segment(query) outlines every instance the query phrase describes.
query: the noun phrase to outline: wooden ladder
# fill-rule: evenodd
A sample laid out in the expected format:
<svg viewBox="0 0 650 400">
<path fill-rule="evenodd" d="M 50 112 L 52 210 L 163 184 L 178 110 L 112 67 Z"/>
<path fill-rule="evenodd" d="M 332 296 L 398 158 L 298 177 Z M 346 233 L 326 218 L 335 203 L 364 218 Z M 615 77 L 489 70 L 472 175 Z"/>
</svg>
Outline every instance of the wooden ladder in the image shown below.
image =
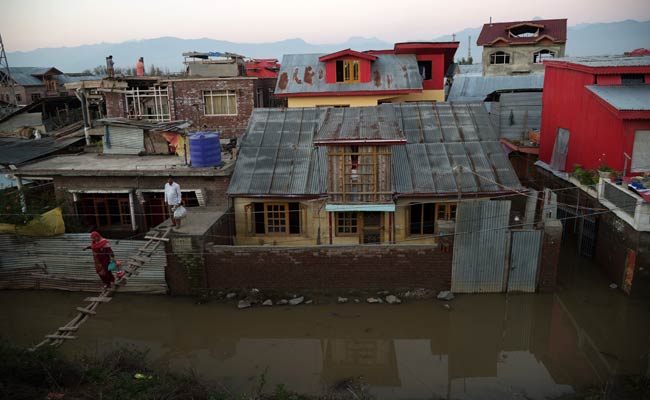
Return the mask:
<svg viewBox="0 0 650 400">
<path fill-rule="evenodd" d="M 55 347 L 59 346 L 68 340 L 73 340 L 77 338 L 75 334 L 81 325 L 91 317 L 97 314 L 96 310 L 101 303 L 111 302 L 113 294 L 117 291 L 119 287 L 125 285 L 131 276 L 135 276 L 139 274 L 138 269 L 146 263 L 162 242 L 170 241 L 167 237 L 172 228 L 167 228 L 163 231 L 158 231 L 152 236 L 144 236 L 148 240 L 144 246 L 137 249 L 136 253 L 130 255 L 122 277 L 116 280 L 111 288 L 105 288 L 98 296 L 85 298 L 84 301 L 90 303 L 84 307 L 76 307 L 78 313 L 72 320 L 65 325 L 58 328 L 53 333 L 46 335 L 44 340 L 28 350 L 33 351 L 47 344 Z"/>
</svg>

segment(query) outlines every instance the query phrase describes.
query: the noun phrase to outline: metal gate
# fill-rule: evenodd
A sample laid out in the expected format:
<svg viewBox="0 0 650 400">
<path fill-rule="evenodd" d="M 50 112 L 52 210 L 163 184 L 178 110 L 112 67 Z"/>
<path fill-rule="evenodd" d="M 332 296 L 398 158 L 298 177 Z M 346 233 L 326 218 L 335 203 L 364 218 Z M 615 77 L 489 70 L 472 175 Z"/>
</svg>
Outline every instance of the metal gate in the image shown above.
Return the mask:
<svg viewBox="0 0 650 400">
<path fill-rule="evenodd" d="M 453 255 L 452 276 L 452 291 L 459 293 L 504 292 L 504 280 L 509 234 L 508 227 L 511 201 L 480 201 L 461 202 L 458 208 Z"/>
<path fill-rule="evenodd" d="M 512 231 L 511 242 L 511 246 L 507 291 L 510 292 L 535 292 L 537 281 L 537 275 L 541 252 L 542 231 L 538 230 L 521 230 L 517 231 Z"/>
<path fill-rule="evenodd" d="M 579 238 L 578 244 L 579 248 L 579 254 L 588 257 L 593 257 L 595 254 L 595 248 L 597 232 L 597 221 L 595 216 L 589 215 L 583 215 L 580 217 Z"/>
</svg>

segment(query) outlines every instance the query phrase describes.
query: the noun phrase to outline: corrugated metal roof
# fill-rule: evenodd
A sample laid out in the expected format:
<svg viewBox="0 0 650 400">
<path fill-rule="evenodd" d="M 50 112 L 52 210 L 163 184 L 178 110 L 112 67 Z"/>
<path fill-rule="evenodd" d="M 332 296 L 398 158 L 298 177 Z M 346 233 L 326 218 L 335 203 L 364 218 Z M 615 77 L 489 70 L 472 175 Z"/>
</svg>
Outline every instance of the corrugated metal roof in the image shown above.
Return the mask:
<svg viewBox="0 0 650 400">
<path fill-rule="evenodd" d="M 543 89 L 544 78 L 544 74 L 536 74 L 508 76 L 490 76 L 470 75 L 460 74 L 455 76 L 448 98 L 448 102 L 459 102 L 484 101 L 487 95 L 494 92 L 512 90 L 537 89 Z"/>
<path fill-rule="evenodd" d="M 248 129 L 242 138 L 238 158 L 228 191 L 229 194 L 268 195 L 315 195 L 323 193 L 325 189 L 325 149 L 318 149 L 313 146 L 314 135 L 322 124 L 327 108 L 296 108 L 294 109 L 255 109 L 249 121 Z"/>
<path fill-rule="evenodd" d="M 589 67 L 619 67 L 642 66 L 650 66 L 650 56 L 635 56 L 613 55 L 608 55 L 604 56 L 595 56 L 573 57 L 566 57 L 553 59 L 548 61 L 549 63 L 564 62 L 581 65 Z"/>
<path fill-rule="evenodd" d="M 556 43 L 564 43 L 567 39 L 567 19 L 550 19 L 548 20 L 538 20 L 505 22 L 497 22 L 485 24 L 484 25 L 477 40 L 477 46 L 483 46 L 492 44 L 495 40 L 500 39 L 508 43 L 517 44 L 533 44 L 537 43 L 539 39 L 545 36 L 549 37 Z M 541 26 L 538 36 L 518 37 L 514 37 L 509 34 L 510 29 L 520 25 L 529 25 Z"/>
<path fill-rule="evenodd" d="M 30 288 L 95 291 L 100 287 L 101 282 L 95 271 L 92 252 L 82 250 L 90 243 L 89 234 L 67 234 L 55 237 L 39 238 L 2 234 L 0 238 L 0 288 Z M 154 252 L 150 260 L 138 270 L 139 274 L 129 279 L 128 284 L 119 290 L 136 292 L 167 293 L 165 277 L 166 256 L 162 247 Z M 126 264 L 129 254 L 136 252 L 137 248 L 142 247 L 145 241 L 139 240 L 109 240 L 116 258 Z"/>
<path fill-rule="evenodd" d="M 104 125 L 138 128 L 144 129 L 150 131 L 158 131 L 162 132 L 169 131 L 175 131 L 187 128 L 192 124 L 185 120 L 179 120 L 162 122 L 135 120 L 119 117 L 112 118 L 106 118 L 95 120 Z"/>
<path fill-rule="evenodd" d="M 500 137 L 515 140 L 523 140 L 527 139 L 527 132 L 531 129 L 539 130 L 541 125 L 542 97 L 542 92 L 519 92 L 517 93 L 504 93 L 500 95 L 498 110 L 498 129 Z"/>
<path fill-rule="evenodd" d="M 53 153 L 83 139 L 83 137 L 76 137 L 60 140 L 50 137 L 45 137 L 40 139 L 28 140 L 9 138 L 0 138 L 0 164 L 5 165 L 13 164 L 18 165 L 31 160 Z"/>
<path fill-rule="evenodd" d="M 460 70 L 460 74 L 467 75 L 481 75 L 483 66 L 482 64 L 459 64 L 458 66 Z"/>
<path fill-rule="evenodd" d="M 59 84 L 63 85 L 63 84 L 82 81 L 86 81 L 101 80 L 107 77 L 106 75 L 73 75 L 64 74 L 60 75 L 56 75 L 55 78 Z"/>
<path fill-rule="evenodd" d="M 459 186 L 462 193 L 493 192 L 504 191 L 503 186 L 521 190 L 521 185 L 506 155 L 498 141 L 498 135 L 491 126 L 487 113 L 481 104 L 425 103 L 384 104 L 376 107 L 362 107 L 361 114 L 373 109 L 395 119 L 395 123 L 403 131 L 407 141 L 406 145 L 392 145 L 393 190 L 397 194 L 428 194 L 435 195 L 456 193 Z M 324 195 L 326 191 L 326 149 L 322 146 L 313 146 L 314 137 L 320 136 L 319 130 L 326 124 L 328 108 L 294 108 L 290 109 L 255 109 L 251 117 L 248 128 L 242 140 L 238 159 L 228 191 L 229 195 Z M 452 168 L 458 165 L 464 166 L 459 184 Z M 354 108 L 345 108 L 346 112 L 355 113 Z"/>
<path fill-rule="evenodd" d="M 650 111 L 650 85 L 612 86 L 599 86 L 594 85 L 586 87 L 592 92 L 618 110 L 623 111 Z"/>
<path fill-rule="evenodd" d="M 333 92 L 376 91 L 399 90 L 422 90 L 422 78 L 419 72 L 415 55 L 377 54 L 377 60 L 371 63 L 371 81 L 364 83 L 335 83 L 327 84 L 325 74 L 325 64 L 317 59 L 324 54 L 298 54 L 296 55 L 284 55 L 276 84 L 275 94 L 287 94 Z"/>
<path fill-rule="evenodd" d="M 492 201 L 481 200 L 477 201 L 464 201 L 458 205 L 452 267 L 452 291 L 460 293 L 497 292 L 502 292 L 504 285 L 505 264 L 507 256 L 508 225 L 511 205 L 511 201 Z"/>
<path fill-rule="evenodd" d="M 406 141 L 395 115 L 395 108 L 387 104 L 386 105 L 374 107 L 328 108 L 325 116 L 325 120 L 323 124 L 320 128 L 315 138 L 315 143 L 322 142 L 345 141 L 353 140 L 374 141 Z"/>
</svg>

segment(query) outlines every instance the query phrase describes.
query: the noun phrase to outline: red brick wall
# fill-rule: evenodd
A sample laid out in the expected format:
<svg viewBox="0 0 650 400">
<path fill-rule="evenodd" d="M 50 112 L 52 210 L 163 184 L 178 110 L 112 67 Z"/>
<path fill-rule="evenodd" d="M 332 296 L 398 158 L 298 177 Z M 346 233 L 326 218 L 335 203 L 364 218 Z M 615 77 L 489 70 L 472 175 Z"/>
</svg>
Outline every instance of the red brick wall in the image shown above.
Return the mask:
<svg viewBox="0 0 650 400">
<path fill-rule="evenodd" d="M 439 290 L 449 290 L 451 282 L 452 253 L 442 253 L 438 248 L 429 246 L 316 246 L 301 248 L 294 248 L 207 246 L 205 263 L 207 271 L 208 288 L 311 289 L 340 289 L 344 288 L 367 289 L 380 289 L 422 287 Z"/>
<path fill-rule="evenodd" d="M 170 108 L 172 119 L 193 121 L 192 129 L 201 129 L 205 126 L 207 130 L 219 130 L 222 138 L 230 138 L 239 137 L 244 133 L 254 106 L 255 94 L 255 79 L 244 78 L 242 79 L 188 79 L 171 81 L 169 86 Z M 237 116 L 207 116 L 204 111 L 203 90 L 235 90 L 237 94 Z"/>
</svg>

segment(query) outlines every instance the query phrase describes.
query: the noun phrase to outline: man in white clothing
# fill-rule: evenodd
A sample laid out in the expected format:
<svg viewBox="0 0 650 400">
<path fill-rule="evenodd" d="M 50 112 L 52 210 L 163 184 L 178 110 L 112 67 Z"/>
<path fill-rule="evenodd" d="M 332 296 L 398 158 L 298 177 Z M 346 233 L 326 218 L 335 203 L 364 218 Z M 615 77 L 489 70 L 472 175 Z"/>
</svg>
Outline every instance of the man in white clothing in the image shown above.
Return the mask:
<svg viewBox="0 0 650 400">
<path fill-rule="evenodd" d="M 179 184 L 175 182 L 172 176 L 170 174 L 164 188 L 165 193 L 165 197 L 164 199 L 170 213 L 173 227 L 180 227 L 180 220 L 176 220 L 174 217 L 174 212 L 176 208 L 180 205 L 182 201 L 182 197 L 181 190 Z"/>
</svg>

